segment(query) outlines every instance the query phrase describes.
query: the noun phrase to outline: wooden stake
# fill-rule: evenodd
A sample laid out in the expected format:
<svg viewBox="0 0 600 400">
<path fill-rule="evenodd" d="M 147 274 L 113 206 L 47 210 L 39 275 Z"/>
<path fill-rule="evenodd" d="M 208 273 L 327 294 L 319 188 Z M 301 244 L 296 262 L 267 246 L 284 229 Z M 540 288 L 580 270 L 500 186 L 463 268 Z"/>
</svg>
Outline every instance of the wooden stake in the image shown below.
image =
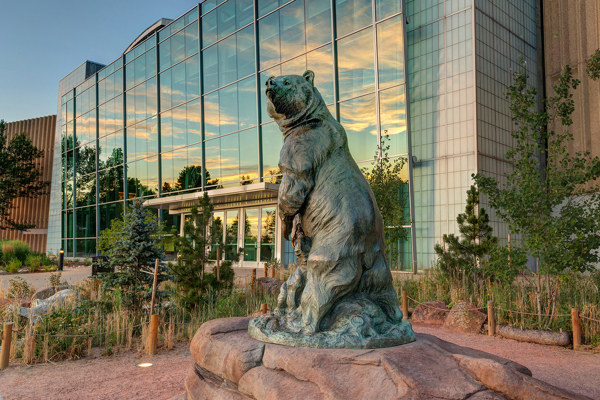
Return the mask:
<svg viewBox="0 0 600 400">
<path fill-rule="evenodd" d="M 220 246 L 217 246 L 217 250 L 216 269 L 216 273 L 217 281 L 220 281 Z"/>
<path fill-rule="evenodd" d="M 268 270 L 267 263 L 264 263 L 264 277 L 268 277 Z"/>
<path fill-rule="evenodd" d="M 251 274 L 251 286 L 254 286 L 256 282 L 256 269 L 252 269 Z"/>
<path fill-rule="evenodd" d="M 573 337 L 573 349 L 576 350 L 581 346 L 581 328 L 580 323 L 579 310 L 574 308 L 573 308 L 571 312 L 572 321 Z"/>
<path fill-rule="evenodd" d="M 275 268 L 276 267 L 272 266 L 270 268 L 270 276 L 271 278 L 275 278 Z"/>
<path fill-rule="evenodd" d="M 265 303 L 261 304 L 261 315 L 263 315 L 267 313 L 268 311 L 267 305 L 268 304 Z"/>
<path fill-rule="evenodd" d="M 36 339 L 36 335 L 30 334 L 32 335 L 26 335 L 25 342 L 24 356 L 24 360 L 25 364 L 32 364 L 34 360 L 35 356 Z"/>
<path fill-rule="evenodd" d="M 151 315 L 150 326 L 149 339 L 148 352 L 151 356 L 152 355 L 156 354 L 157 349 L 158 331 L 158 314 L 153 314 L 155 315 Z"/>
<path fill-rule="evenodd" d="M 488 315 L 488 335 L 490 336 L 494 336 L 495 334 L 495 325 L 494 312 L 493 301 L 488 301 L 487 305 Z"/>
<path fill-rule="evenodd" d="M 155 264 L 154 274 L 153 283 L 153 288 L 152 295 L 151 304 L 150 315 L 154 315 L 155 300 L 156 294 L 157 280 L 157 276 L 159 263 L 159 259 L 156 259 Z"/>
<path fill-rule="evenodd" d="M 408 298 L 407 291 L 403 290 L 402 293 L 402 304 L 403 320 L 408 320 L 409 313 L 408 310 Z"/>
<path fill-rule="evenodd" d="M 8 322 L 3 324 L 3 337 L 1 349 L 0 354 L 0 371 L 8 367 L 9 363 L 10 350 L 11 346 L 13 322 Z"/>
</svg>

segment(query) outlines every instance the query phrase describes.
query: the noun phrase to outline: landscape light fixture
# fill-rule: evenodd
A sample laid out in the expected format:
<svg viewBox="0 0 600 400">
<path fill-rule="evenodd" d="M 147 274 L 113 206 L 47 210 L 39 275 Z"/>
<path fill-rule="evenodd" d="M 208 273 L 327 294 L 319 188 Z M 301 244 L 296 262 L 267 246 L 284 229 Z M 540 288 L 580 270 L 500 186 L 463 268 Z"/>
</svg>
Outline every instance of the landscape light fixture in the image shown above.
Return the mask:
<svg viewBox="0 0 600 400">
<path fill-rule="evenodd" d="M 64 255 L 64 250 L 61 248 L 59 252 L 59 262 L 58 271 L 63 271 Z"/>
<path fill-rule="evenodd" d="M 140 363 L 135 366 L 142 368 L 145 368 L 153 366 L 153 364 L 148 362 L 144 363 Z"/>
</svg>

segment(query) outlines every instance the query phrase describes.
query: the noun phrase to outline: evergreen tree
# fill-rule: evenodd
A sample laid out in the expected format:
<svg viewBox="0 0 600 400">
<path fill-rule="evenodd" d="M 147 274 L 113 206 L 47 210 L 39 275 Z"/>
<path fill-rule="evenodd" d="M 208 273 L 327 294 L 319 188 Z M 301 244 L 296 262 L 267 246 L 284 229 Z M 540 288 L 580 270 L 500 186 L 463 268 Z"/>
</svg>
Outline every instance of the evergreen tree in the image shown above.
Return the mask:
<svg viewBox="0 0 600 400">
<path fill-rule="evenodd" d="M 234 272 L 231 266 L 231 262 L 222 262 L 220 269 L 220 280 L 217 280 L 216 269 L 209 273 L 204 270 L 207 265 L 211 232 L 219 231 L 218 227 L 213 226 L 213 219 L 212 214 L 213 206 L 206 192 L 203 197 L 199 199 L 199 204 L 191 207 L 191 217 L 184 223 L 183 236 L 177 232 L 173 232 L 175 236 L 174 243 L 175 249 L 178 253 L 177 262 L 169 268 L 177 288 L 174 293 L 180 304 L 189 309 L 201 303 L 212 289 L 216 291 L 233 287 Z M 214 243 L 223 250 L 222 237 Z M 221 259 L 223 259 L 223 251 L 221 251 Z M 221 228 L 222 233 L 222 221 Z"/>
<path fill-rule="evenodd" d="M 151 299 L 155 259 L 163 260 L 165 257 L 161 242 L 161 227 L 156 216 L 143 206 L 143 200 L 136 197 L 121 220 L 112 220 L 110 229 L 102 231 L 100 241 L 101 250 L 109 257 L 109 265 L 116 269 L 114 273 L 104 273 L 99 276 L 103 283 L 105 288 L 120 288 L 123 294 L 123 299 L 126 306 L 135 309 L 140 309 L 145 301 Z M 158 284 L 167 279 L 167 268 L 159 264 Z"/>
<path fill-rule="evenodd" d="M 0 230 L 27 230 L 35 227 L 35 225 L 18 223 L 10 217 L 14 206 L 13 200 L 21 197 L 34 198 L 44 193 L 51 182 L 42 180 L 42 171 L 35 161 L 45 153 L 33 145 L 31 140 L 25 132 L 14 136 L 9 142 L 5 134 L 5 122 L 0 119 Z"/>
<path fill-rule="evenodd" d="M 436 244 L 435 251 L 439 259 L 439 264 L 445 274 L 452 276 L 460 275 L 461 273 L 472 274 L 476 273 L 483 258 L 491 252 L 497 246 L 497 238 L 492 235 L 493 228 L 489 224 L 489 217 L 485 210 L 479 206 L 479 191 L 473 184 L 467 192 L 467 202 L 464 213 L 459 214 L 456 219 L 459 226 L 460 237 L 453 234 L 443 235 L 444 245 Z"/>
</svg>

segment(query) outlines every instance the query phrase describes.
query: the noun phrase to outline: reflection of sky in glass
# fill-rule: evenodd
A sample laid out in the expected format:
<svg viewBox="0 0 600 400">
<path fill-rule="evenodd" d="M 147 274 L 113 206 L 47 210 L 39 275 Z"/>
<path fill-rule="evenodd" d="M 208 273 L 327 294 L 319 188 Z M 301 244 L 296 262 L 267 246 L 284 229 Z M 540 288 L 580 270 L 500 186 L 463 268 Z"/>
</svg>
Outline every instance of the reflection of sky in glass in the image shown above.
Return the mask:
<svg viewBox="0 0 600 400">
<path fill-rule="evenodd" d="M 388 89 L 380 92 L 380 125 L 382 136 L 386 134 L 389 135 L 390 141 L 388 142 L 390 146 L 389 155 L 407 154 L 406 119 L 406 111 L 405 88 L 403 85 Z"/>
<path fill-rule="evenodd" d="M 371 0 L 336 0 L 336 21 L 337 35 L 338 37 L 343 36 L 366 26 L 372 23 L 372 7 Z"/>
<path fill-rule="evenodd" d="M 261 126 L 262 132 L 262 150 L 263 172 L 263 176 L 268 176 L 278 174 L 278 164 L 280 156 L 280 152 L 283 145 L 283 136 L 276 122 Z"/>
<path fill-rule="evenodd" d="M 379 83 L 381 88 L 402 82 L 404 79 L 404 57 L 402 27 L 402 15 L 392 18 L 377 25 L 378 55 Z"/>
<path fill-rule="evenodd" d="M 376 17 L 378 21 L 385 18 L 398 13 L 401 11 L 401 0 L 376 0 Z"/>
<path fill-rule="evenodd" d="M 366 92 L 374 90 L 374 68 L 372 27 L 356 33 L 338 41 L 338 64 L 339 86 L 339 98 L 342 99 L 356 96 Z"/>
<path fill-rule="evenodd" d="M 350 152 L 356 161 L 361 161 L 373 158 L 377 149 L 377 133 L 376 126 L 375 97 L 374 93 L 345 102 L 340 103 L 340 122 L 346 130 Z"/>
</svg>

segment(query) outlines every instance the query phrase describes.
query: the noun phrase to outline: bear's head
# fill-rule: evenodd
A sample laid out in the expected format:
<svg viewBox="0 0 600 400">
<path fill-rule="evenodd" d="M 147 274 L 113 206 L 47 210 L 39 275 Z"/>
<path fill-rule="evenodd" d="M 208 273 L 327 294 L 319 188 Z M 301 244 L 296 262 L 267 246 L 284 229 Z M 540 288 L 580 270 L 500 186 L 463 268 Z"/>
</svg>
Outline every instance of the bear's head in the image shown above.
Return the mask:
<svg viewBox="0 0 600 400">
<path fill-rule="evenodd" d="M 320 94 L 313 84 L 314 78 L 314 73 L 308 69 L 302 76 L 296 75 L 288 75 L 276 77 L 270 77 L 266 83 L 267 111 L 269 116 L 273 118 L 277 121 L 296 119 L 301 116 L 305 116 L 321 105 L 322 101 Z"/>
</svg>

